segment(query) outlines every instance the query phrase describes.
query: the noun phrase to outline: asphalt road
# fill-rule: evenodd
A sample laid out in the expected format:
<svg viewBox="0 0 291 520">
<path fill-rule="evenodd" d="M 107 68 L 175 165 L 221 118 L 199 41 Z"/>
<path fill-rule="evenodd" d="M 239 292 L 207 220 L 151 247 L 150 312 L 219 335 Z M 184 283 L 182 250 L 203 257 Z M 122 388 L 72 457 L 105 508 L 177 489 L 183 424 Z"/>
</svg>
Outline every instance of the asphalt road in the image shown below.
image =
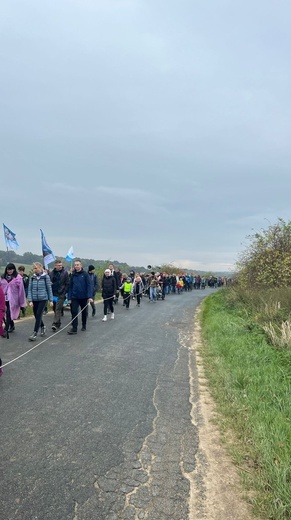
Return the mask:
<svg viewBox="0 0 291 520">
<path fill-rule="evenodd" d="M 115 320 L 102 321 L 102 305 L 97 305 L 96 317 L 92 318 L 89 312 L 87 331 L 70 337 L 64 330 L 58 334 L 51 333 L 52 313 L 44 317 L 50 339 L 25 356 L 6 367 L 0 381 L 1 445 L 0 474 L 0 517 L 4 520 L 131 520 L 136 519 L 159 520 L 188 520 L 189 481 L 186 474 L 194 470 L 198 439 L 196 428 L 191 421 L 189 395 L 189 364 L 196 358 L 188 356 L 195 308 L 212 289 L 207 289 L 167 297 L 165 301 L 150 303 L 143 297 L 140 309 L 133 300 L 128 311 L 120 303 L 116 305 Z M 33 319 L 23 319 L 16 322 L 16 330 L 9 340 L 0 340 L 0 353 L 4 364 L 35 345 L 26 341 L 33 328 Z M 63 325 L 69 322 L 70 316 L 66 311 Z"/>
</svg>

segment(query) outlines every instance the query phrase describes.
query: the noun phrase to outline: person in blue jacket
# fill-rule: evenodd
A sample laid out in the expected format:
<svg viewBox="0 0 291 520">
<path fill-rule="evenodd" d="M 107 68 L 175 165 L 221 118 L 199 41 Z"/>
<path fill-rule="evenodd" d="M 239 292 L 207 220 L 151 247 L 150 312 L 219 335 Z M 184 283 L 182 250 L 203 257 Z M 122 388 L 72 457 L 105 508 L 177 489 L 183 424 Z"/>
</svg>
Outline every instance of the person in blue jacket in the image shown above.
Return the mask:
<svg viewBox="0 0 291 520">
<path fill-rule="evenodd" d="M 33 269 L 33 274 L 30 279 L 28 289 L 28 294 L 27 298 L 29 303 L 29 306 L 33 308 L 33 312 L 35 317 L 35 322 L 33 334 L 29 337 L 29 341 L 35 341 L 40 327 L 41 329 L 40 336 L 45 336 L 46 328 L 44 324 L 42 319 L 43 313 L 44 308 L 48 301 L 50 301 L 50 306 L 53 307 L 53 296 L 50 277 L 44 269 L 41 263 L 35 262 L 32 267 Z"/>
<path fill-rule="evenodd" d="M 86 325 L 88 312 L 87 311 L 88 304 L 93 302 L 92 296 L 93 296 L 92 284 L 88 273 L 83 270 L 83 266 L 79 260 L 74 261 L 74 269 L 70 277 L 70 280 L 68 292 L 68 300 L 71 306 L 72 324 L 72 328 L 68 332 L 68 334 L 77 334 L 78 324 L 78 317 L 79 307 L 81 307 L 82 313 L 81 312 L 82 320 L 82 326 L 81 330 L 84 331 L 86 330 Z"/>
</svg>

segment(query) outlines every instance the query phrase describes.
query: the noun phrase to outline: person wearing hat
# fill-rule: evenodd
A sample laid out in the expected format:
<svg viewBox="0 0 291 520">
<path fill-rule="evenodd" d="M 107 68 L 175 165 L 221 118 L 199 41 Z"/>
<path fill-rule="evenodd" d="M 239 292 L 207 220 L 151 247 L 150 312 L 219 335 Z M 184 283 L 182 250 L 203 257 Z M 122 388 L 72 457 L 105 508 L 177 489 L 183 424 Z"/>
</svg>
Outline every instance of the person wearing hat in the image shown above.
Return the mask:
<svg viewBox="0 0 291 520">
<path fill-rule="evenodd" d="M 88 272 L 92 286 L 92 292 L 93 296 L 92 297 L 93 301 L 91 302 L 90 303 L 92 310 L 92 317 L 94 317 L 96 313 L 96 309 L 95 302 L 94 303 L 95 296 L 98 290 L 98 278 L 96 274 L 95 273 L 95 268 L 93 265 L 89 265 L 88 270 Z"/>
<path fill-rule="evenodd" d="M 111 273 L 111 269 L 105 269 L 104 274 L 102 281 L 102 293 L 104 308 L 104 316 L 102 321 L 107 321 L 107 315 L 109 307 L 111 314 L 111 319 L 114 319 L 114 313 L 113 302 L 116 295 L 117 288 L 115 278 Z"/>
<path fill-rule="evenodd" d="M 132 280 L 130 276 L 129 275 L 120 288 L 121 289 L 123 290 L 123 297 L 125 306 L 128 311 L 129 308 L 132 291 L 133 283 L 132 285 Z"/>
</svg>

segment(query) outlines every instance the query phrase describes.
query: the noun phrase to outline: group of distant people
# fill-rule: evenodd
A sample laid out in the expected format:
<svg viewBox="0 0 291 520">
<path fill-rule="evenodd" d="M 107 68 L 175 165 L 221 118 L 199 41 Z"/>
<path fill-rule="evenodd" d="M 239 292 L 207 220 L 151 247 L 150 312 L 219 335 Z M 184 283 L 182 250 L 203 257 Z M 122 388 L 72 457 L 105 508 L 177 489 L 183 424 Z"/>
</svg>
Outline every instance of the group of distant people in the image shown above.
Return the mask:
<svg viewBox="0 0 291 520">
<path fill-rule="evenodd" d="M 33 274 L 29 277 L 25 272 L 25 266 L 19 266 L 17 271 L 14 263 L 8 263 L 0 280 L 0 336 L 8 338 L 15 329 L 15 320 L 26 315 L 27 304 L 32 308 L 35 319 L 33 333 L 28 337 L 29 341 L 36 341 L 39 331 L 42 338 L 46 333 L 46 327 L 43 321 L 43 316 L 46 311 L 48 302 L 54 313 L 53 317 L 52 330 L 57 332 L 61 327 L 61 319 L 64 312 L 64 305 L 69 304 L 71 312 L 71 328 L 67 331 L 70 336 L 78 333 L 78 316 L 81 315 L 81 330 L 86 331 L 88 312 L 89 305 L 92 310 L 92 318 L 96 315 L 95 297 L 99 287 L 99 281 L 93 265 L 89 265 L 88 272 L 84 270 L 81 261 L 75 259 L 73 268 L 69 271 L 64 268 L 62 261 L 57 259 L 54 266 L 53 270 L 49 271 L 39 262 L 34 262 L 32 266 Z M 136 273 L 132 270 L 129 274 L 123 273 L 111 263 L 104 272 L 101 282 L 101 290 L 103 301 L 103 316 L 102 321 L 106 323 L 109 313 L 111 319 L 115 319 L 114 308 L 121 296 L 125 309 L 129 309 L 131 300 L 136 300 L 136 305 L 140 307 L 142 295 L 146 295 L 151 303 L 155 303 L 159 298 L 164 299 L 168 294 L 205 288 L 205 286 L 216 287 L 222 286 L 225 282 L 222 278 L 211 277 L 207 279 L 199 276 L 169 274 L 164 272 Z M 0 361 L 0 376 L 1 374 L 1 359 Z"/>
</svg>

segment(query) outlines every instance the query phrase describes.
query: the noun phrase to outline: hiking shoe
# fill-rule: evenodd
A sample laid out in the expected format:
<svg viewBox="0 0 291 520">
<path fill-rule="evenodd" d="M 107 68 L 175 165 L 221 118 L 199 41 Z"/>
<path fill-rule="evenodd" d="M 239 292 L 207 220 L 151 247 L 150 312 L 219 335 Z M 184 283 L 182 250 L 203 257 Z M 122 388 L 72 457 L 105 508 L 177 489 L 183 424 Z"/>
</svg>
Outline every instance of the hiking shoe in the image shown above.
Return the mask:
<svg viewBox="0 0 291 520">
<path fill-rule="evenodd" d="M 72 329 L 68 331 L 67 334 L 72 335 L 77 334 L 77 330 Z"/>
<path fill-rule="evenodd" d="M 41 337 L 45 336 L 46 330 L 46 326 L 42 326 L 44 327 L 41 327 L 41 331 L 40 336 L 43 336 Z"/>
<path fill-rule="evenodd" d="M 38 334 L 34 331 L 32 335 L 28 338 L 30 342 L 31 341 L 36 341 L 37 335 Z"/>
</svg>

